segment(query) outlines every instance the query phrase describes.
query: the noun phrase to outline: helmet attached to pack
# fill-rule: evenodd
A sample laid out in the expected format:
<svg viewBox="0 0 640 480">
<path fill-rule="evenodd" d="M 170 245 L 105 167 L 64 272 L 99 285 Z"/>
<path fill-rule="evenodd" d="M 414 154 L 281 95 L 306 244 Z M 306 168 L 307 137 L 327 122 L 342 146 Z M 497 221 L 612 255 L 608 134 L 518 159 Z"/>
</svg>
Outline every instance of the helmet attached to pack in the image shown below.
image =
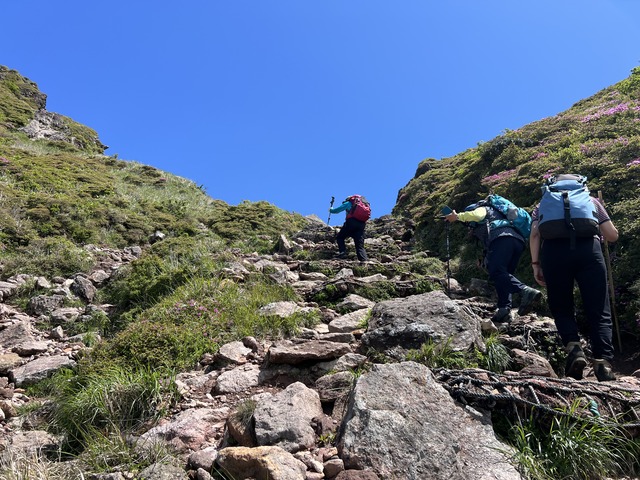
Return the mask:
<svg viewBox="0 0 640 480">
<path fill-rule="evenodd" d="M 576 174 L 558 174 L 547 178 L 544 184 L 545 186 L 555 184 L 558 182 L 565 181 L 577 182 L 581 184 L 587 184 L 587 177 L 582 175 Z"/>
</svg>

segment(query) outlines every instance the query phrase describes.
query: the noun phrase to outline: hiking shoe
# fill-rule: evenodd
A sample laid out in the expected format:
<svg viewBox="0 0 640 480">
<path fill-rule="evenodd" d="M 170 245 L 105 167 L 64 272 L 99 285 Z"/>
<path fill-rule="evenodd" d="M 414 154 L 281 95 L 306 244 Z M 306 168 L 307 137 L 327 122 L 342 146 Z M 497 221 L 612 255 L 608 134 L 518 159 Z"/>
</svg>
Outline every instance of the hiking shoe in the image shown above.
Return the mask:
<svg viewBox="0 0 640 480">
<path fill-rule="evenodd" d="M 513 320 L 511 310 L 509 307 L 503 307 L 497 309 L 497 310 L 492 317 L 491 321 L 495 323 L 509 323 Z"/>
<path fill-rule="evenodd" d="M 593 365 L 593 369 L 597 379 L 601 382 L 604 381 L 610 381 L 617 380 L 612 370 L 612 368 L 609 362 L 605 360 L 601 359 L 595 359 Z"/>
<path fill-rule="evenodd" d="M 539 301 L 542 297 L 542 293 L 536 289 L 526 286 L 520 291 L 521 299 L 520 306 L 518 310 L 518 315 L 522 316 L 528 314 L 531 310 L 535 302 Z"/>
<path fill-rule="evenodd" d="M 583 371 L 587 364 L 586 357 L 579 342 L 571 342 L 565 347 L 568 354 L 565 366 L 565 376 L 580 380 L 583 378 Z"/>
<path fill-rule="evenodd" d="M 345 259 L 347 258 L 347 254 L 346 252 L 342 252 L 338 254 L 333 258 L 340 259 Z"/>
</svg>

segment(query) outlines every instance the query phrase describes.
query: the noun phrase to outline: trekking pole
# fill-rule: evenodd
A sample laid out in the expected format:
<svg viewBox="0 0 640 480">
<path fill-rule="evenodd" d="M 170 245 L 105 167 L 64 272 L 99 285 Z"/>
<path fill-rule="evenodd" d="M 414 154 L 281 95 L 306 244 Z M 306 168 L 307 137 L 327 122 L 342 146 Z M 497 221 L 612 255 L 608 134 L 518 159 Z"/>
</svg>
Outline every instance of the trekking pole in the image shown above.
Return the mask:
<svg viewBox="0 0 640 480">
<path fill-rule="evenodd" d="M 331 198 L 330 205 L 330 209 L 332 208 L 335 200 L 335 198 L 333 195 Z M 329 212 L 329 216 L 327 221 L 327 225 L 329 225 L 330 218 L 331 216 L 331 212 Z"/>
<path fill-rule="evenodd" d="M 604 238 L 604 249 L 606 265 L 608 276 L 608 280 L 610 299 L 611 308 L 617 337 L 618 347 L 621 354 L 622 352 L 622 347 L 620 335 L 620 330 L 618 324 L 616 311 L 615 304 L 615 288 L 614 288 L 612 272 L 610 255 L 608 241 Z M 602 191 L 598 191 L 598 198 L 604 206 Z"/>
</svg>

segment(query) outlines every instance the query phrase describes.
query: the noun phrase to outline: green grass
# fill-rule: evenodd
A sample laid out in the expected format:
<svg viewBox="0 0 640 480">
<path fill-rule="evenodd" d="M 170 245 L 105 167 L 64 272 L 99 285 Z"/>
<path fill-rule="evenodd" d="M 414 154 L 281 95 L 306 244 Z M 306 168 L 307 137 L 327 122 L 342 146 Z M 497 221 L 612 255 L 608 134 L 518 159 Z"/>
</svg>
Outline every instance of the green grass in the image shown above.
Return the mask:
<svg viewBox="0 0 640 480">
<path fill-rule="evenodd" d="M 439 368 L 460 369 L 470 366 L 470 360 L 465 352 L 454 350 L 451 346 L 451 338 L 441 342 L 435 342 L 431 339 L 421 345 L 421 349 L 414 349 L 409 351 L 406 356 L 407 360 L 420 363 L 430 368 Z"/>
<path fill-rule="evenodd" d="M 621 428 L 595 420 L 591 421 L 577 419 L 574 414 L 580 407 L 580 399 L 567 409 L 569 416 L 555 416 L 548 422 L 543 422 L 533 413 L 527 421 L 514 424 L 508 433 L 507 440 L 516 450 L 515 459 L 524 478 L 535 480 L 550 480 L 561 479 L 584 480 L 596 480 L 621 476 L 637 475 L 640 468 L 637 457 L 640 453 L 640 440 L 630 438 Z"/>
<path fill-rule="evenodd" d="M 71 449 L 76 449 L 91 442 L 98 432 L 105 436 L 120 432 L 135 432 L 141 425 L 162 417 L 177 397 L 171 376 L 148 369 L 135 369 L 113 366 L 77 374 L 69 371 L 61 372 L 53 378 L 49 384 L 54 406 L 49 427 L 54 431 L 64 434 Z"/>
<path fill-rule="evenodd" d="M 511 358 L 508 349 L 501 343 L 498 335 L 494 334 L 485 338 L 486 349 L 485 353 L 477 352 L 480 366 L 492 372 L 501 373 L 508 369 L 511 363 Z"/>
</svg>

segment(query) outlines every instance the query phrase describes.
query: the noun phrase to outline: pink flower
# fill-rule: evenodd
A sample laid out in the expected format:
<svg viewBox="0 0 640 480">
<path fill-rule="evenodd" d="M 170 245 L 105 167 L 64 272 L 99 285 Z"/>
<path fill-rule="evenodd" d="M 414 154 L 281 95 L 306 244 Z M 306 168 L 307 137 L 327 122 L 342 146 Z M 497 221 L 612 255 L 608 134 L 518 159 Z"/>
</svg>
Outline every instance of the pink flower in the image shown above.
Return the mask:
<svg viewBox="0 0 640 480">
<path fill-rule="evenodd" d="M 484 184 L 488 184 L 491 185 L 503 182 L 511 177 L 516 173 L 516 168 L 511 170 L 503 171 L 503 172 L 485 177 L 481 182 Z"/>
</svg>

